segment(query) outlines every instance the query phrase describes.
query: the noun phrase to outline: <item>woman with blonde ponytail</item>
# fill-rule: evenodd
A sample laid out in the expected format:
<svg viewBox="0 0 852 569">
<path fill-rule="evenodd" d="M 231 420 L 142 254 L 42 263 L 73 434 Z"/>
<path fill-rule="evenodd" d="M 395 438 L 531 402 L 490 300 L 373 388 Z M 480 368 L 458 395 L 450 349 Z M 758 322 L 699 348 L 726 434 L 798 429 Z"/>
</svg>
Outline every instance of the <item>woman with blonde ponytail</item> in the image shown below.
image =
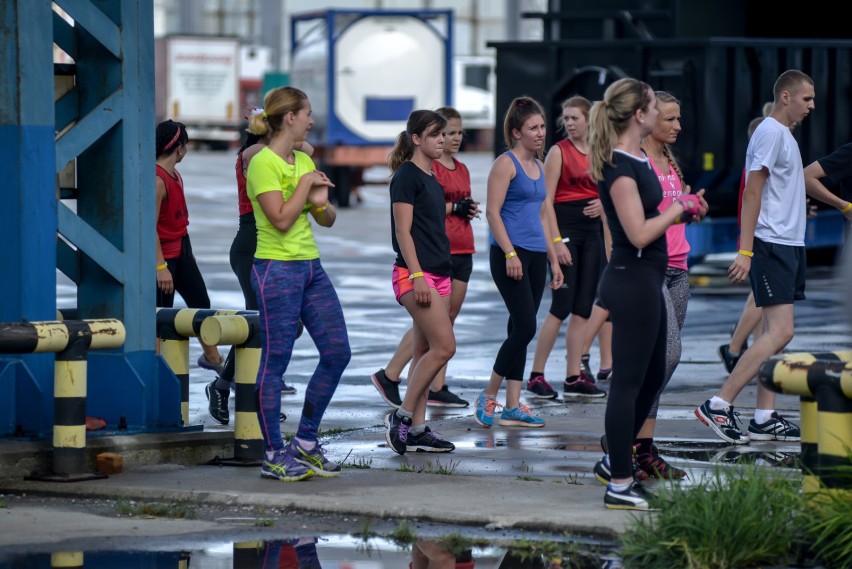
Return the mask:
<svg viewBox="0 0 852 569">
<path fill-rule="evenodd" d="M 686 195 L 662 212 L 657 209 L 662 199 L 661 185 L 640 144 L 654 129 L 659 113 L 654 92 L 645 82 L 625 77 L 607 87 L 603 100 L 594 104 L 590 114 L 590 167 L 592 178 L 596 180 L 612 238 L 612 254 L 600 282 L 600 299 L 611 312 L 613 327 L 613 373 L 605 417 L 605 426 L 608 451 L 594 467 L 595 477 L 607 486 L 603 504 L 610 509 L 645 510 L 653 509 L 653 496 L 635 479 L 632 460 L 633 444 L 663 384 L 666 368 L 666 311 L 662 291 L 668 259 L 665 232 L 671 225 L 706 215 L 706 203 L 696 196 Z"/>
<path fill-rule="evenodd" d="M 328 200 L 328 189 L 334 186 L 325 174 L 316 170 L 311 158 L 296 148 L 305 140 L 313 122 L 310 103 L 305 93 L 292 87 L 281 87 L 268 92 L 264 101 L 264 112 L 251 116 L 250 129 L 260 135 L 269 134 L 269 144 L 255 154 L 248 166 L 247 189 L 257 228 L 257 245 L 251 280 L 257 297 L 262 350 L 255 390 L 259 400 L 258 417 L 265 445 L 265 455 L 261 468 L 261 477 L 286 481 L 302 480 L 313 476 L 334 477 L 340 474 L 340 465 L 327 458 L 317 439 L 320 423 L 351 356 L 345 321 L 336 291 L 321 264 L 312 229 L 312 222 L 330 228 L 336 220 L 336 210 Z M 284 443 L 279 423 L 283 380 L 298 332 L 300 319 L 320 352 L 318 364 L 307 386 L 297 432 L 288 445 Z"/>
<path fill-rule="evenodd" d="M 237 152 L 235 168 L 239 214 L 239 224 L 229 252 L 230 265 L 237 278 L 244 297 L 246 310 L 257 310 L 257 298 L 251 284 L 251 275 L 257 243 L 257 230 L 252 205 L 246 189 L 246 175 L 251 158 L 269 143 L 269 131 L 264 122 L 255 120 L 255 127 L 249 126 L 246 131 L 246 139 Z M 229 411 L 228 402 L 231 390 L 234 386 L 235 363 L 234 358 L 234 347 L 232 346 L 226 358 L 223 371 L 216 379 L 204 388 L 208 399 L 208 411 L 212 419 L 226 426 L 229 422 Z M 311 156 L 314 149 L 306 140 L 295 144 L 294 148 Z M 296 394 L 296 388 L 282 381 L 282 394 Z M 252 108 L 250 112 L 249 120 L 256 116 L 262 117 L 263 108 Z M 301 322 L 297 338 L 302 330 Z M 263 130 L 262 134 L 253 129 Z M 282 414 L 281 421 L 287 416 Z"/>
</svg>

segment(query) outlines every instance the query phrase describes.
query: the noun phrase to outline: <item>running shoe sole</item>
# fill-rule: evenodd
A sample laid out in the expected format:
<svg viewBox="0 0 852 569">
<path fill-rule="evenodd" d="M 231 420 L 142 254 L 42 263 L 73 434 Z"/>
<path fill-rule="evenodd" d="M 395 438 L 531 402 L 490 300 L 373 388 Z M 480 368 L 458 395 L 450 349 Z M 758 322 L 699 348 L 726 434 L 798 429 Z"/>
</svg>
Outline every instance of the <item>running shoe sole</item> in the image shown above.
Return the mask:
<svg viewBox="0 0 852 569">
<path fill-rule="evenodd" d="M 475 412 L 473 416 L 475 421 L 479 426 L 480 426 L 486 429 L 490 429 L 493 425 L 494 424 L 490 425 L 483 423 L 477 416 Z"/>
<path fill-rule="evenodd" d="M 306 458 L 299 457 L 293 459 L 297 462 L 308 468 L 316 475 L 323 478 L 334 478 L 340 476 L 340 471 L 327 471 L 323 469 L 316 463 Z"/>
<path fill-rule="evenodd" d="M 584 394 L 568 392 L 563 392 L 563 397 L 567 399 L 595 398 L 602 398 L 606 396 L 606 392 L 591 394 Z"/>
<path fill-rule="evenodd" d="M 801 441 L 801 437 L 790 436 L 770 434 L 759 433 L 749 430 L 748 435 L 751 440 L 764 441 L 794 442 L 798 442 Z"/>
<path fill-rule="evenodd" d="M 607 489 L 604 500 L 606 509 L 645 511 L 654 511 L 658 508 L 652 508 L 647 499 L 638 495 L 633 490 L 623 493 L 615 492 Z"/>
<path fill-rule="evenodd" d="M 303 474 L 298 476 L 288 477 L 282 477 L 271 472 L 267 472 L 262 470 L 261 473 L 261 477 L 263 478 L 276 480 L 284 482 L 294 482 L 299 481 L 306 480 L 310 478 L 314 475 L 314 471 L 310 470 Z"/>
<path fill-rule="evenodd" d="M 536 394 L 534 391 L 526 390 L 527 395 L 535 399 L 539 399 L 550 400 L 558 398 L 558 393 L 554 392 L 550 394 Z"/>
<path fill-rule="evenodd" d="M 502 418 L 498 421 L 500 426 L 515 427 L 538 428 L 546 427 L 544 422 L 536 424 L 523 421 L 507 419 L 502 419 Z"/>
<path fill-rule="evenodd" d="M 431 400 L 427 400 L 427 406 L 434 407 L 459 408 L 464 408 L 469 407 L 469 403 L 467 404 L 446 402 L 437 400 L 433 400 L 429 399 Z"/>
</svg>

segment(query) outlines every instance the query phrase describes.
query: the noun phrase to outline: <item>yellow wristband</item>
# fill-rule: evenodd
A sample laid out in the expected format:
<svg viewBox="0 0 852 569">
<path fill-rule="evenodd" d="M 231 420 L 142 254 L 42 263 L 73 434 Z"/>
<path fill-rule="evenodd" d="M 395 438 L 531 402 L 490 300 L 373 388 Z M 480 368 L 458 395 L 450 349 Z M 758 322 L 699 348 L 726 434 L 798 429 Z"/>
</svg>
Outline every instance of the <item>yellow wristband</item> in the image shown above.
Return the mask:
<svg viewBox="0 0 852 569">
<path fill-rule="evenodd" d="M 564 242 L 567 241 L 560 236 L 552 239 L 553 244 L 554 243 Z"/>
<path fill-rule="evenodd" d="M 419 272 L 411 273 L 407 279 L 411 282 L 416 278 L 420 277 L 424 277 L 424 273 L 421 271 L 417 271 Z"/>
<path fill-rule="evenodd" d="M 842 212 L 841 213 L 845 214 L 851 211 L 852 209 L 852 202 L 847 202 L 847 205 L 840 210 Z"/>
<path fill-rule="evenodd" d="M 324 205 L 319 207 L 314 206 L 316 207 L 314 208 L 317 213 L 320 213 L 326 210 L 328 206 L 328 202 Z"/>
<path fill-rule="evenodd" d="M 750 258 L 753 257 L 754 253 L 751 251 L 740 249 L 738 252 L 739 254 Z"/>
<path fill-rule="evenodd" d="M 507 260 L 513 257 L 517 257 L 517 253 L 513 250 L 505 254 L 505 257 Z"/>
<path fill-rule="evenodd" d="M 156 270 L 158 271 L 162 270 L 167 269 L 167 264 L 165 263 L 161 264 L 156 266 Z"/>
</svg>

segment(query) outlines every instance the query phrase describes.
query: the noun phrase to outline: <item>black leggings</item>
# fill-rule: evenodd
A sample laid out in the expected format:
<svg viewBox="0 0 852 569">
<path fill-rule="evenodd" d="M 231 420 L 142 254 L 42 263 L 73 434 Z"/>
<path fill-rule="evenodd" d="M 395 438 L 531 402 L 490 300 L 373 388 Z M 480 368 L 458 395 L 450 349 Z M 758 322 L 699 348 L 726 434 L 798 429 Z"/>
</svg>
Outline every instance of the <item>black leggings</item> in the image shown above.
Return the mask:
<svg viewBox="0 0 852 569">
<path fill-rule="evenodd" d="M 238 231 L 231 245 L 229 256 L 231 268 L 237 277 L 244 296 L 246 310 L 258 310 L 257 299 L 251 284 L 251 274 L 257 243 L 257 231 L 254 213 L 240 214 Z"/>
<path fill-rule="evenodd" d="M 251 275 L 257 243 L 257 234 L 255 218 L 253 213 L 240 214 L 238 231 L 233 240 L 229 254 L 230 265 L 237 278 L 244 297 L 246 310 L 258 310 L 257 298 L 251 283 Z M 225 360 L 223 372 L 216 385 L 218 389 L 228 388 L 230 383 L 234 380 L 235 372 L 235 359 L 234 346 L 231 346 Z"/>
<path fill-rule="evenodd" d="M 490 246 L 490 268 L 493 279 L 509 312 L 509 318 L 507 328 L 507 338 L 499 349 L 493 369 L 500 376 L 509 380 L 522 381 L 525 376 L 525 366 L 527 347 L 536 334 L 537 314 L 543 294 L 546 278 L 547 254 L 543 252 L 534 252 L 519 248 L 515 250 L 522 265 L 523 275 L 522 280 L 514 280 L 506 274 L 506 261 L 504 253 L 499 247 Z"/>
<path fill-rule="evenodd" d="M 179 293 L 188 308 L 201 309 L 209 309 L 211 305 L 207 289 L 204 281 L 192 252 L 189 234 L 182 237 L 180 257 L 165 260 L 174 282 L 174 292 L 166 294 L 157 286 L 157 307 L 171 308 L 174 304 L 174 293 Z"/>
<path fill-rule="evenodd" d="M 610 311 L 613 325 L 613 372 L 605 416 L 605 426 L 608 443 L 612 478 L 630 478 L 632 474 L 632 445 L 664 382 L 666 374 L 666 311 L 662 291 L 665 274 L 665 262 L 656 262 L 614 253 L 601 279 L 600 288 L 601 300 Z"/>
</svg>

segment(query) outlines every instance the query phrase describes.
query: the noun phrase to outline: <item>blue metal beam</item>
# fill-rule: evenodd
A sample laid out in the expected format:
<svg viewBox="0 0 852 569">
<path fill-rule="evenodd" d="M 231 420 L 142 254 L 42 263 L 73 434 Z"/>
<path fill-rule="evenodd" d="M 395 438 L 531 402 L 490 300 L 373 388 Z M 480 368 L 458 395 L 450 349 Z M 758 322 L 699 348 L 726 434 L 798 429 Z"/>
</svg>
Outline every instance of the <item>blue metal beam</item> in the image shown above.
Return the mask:
<svg viewBox="0 0 852 569">
<path fill-rule="evenodd" d="M 122 57 L 122 39 L 118 25 L 105 15 L 103 11 L 91 3 L 74 0 L 56 0 L 56 4 L 70 16 L 76 23 L 95 37 L 115 58 Z"/>
<path fill-rule="evenodd" d="M 58 212 L 58 225 L 59 233 L 80 250 L 84 252 L 114 279 L 119 283 L 125 283 L 124 276 L 126 257 L 115 247 L 99 233 L 73 213 L 65 204 L 60 204 Z"/>
<path fill-rule="evenodd" d="M 0 262 L 7 278 L 0 279 L 0 321 L 55 320 L 57 191 L 54 163 L 52 16 L 50 0 L 17 0 L 0 2 L 0 102 L 0 197 L 4 206 L 0 212 Z M 24 362 L 25 366 L 16 366 L 16 393 L 53 393 L 53 357 L 46 354 L 13 358 Z M 24 401 L 25 406 L 3 422 L 19 425 L 25 430 L 37 430 L 52 417 L 52 397 Z M 45 288 L 54 292 L 45 295 Z"/>
<path fill-rule="evenodd" d="M 124 108 L 123 91 L 119 91 L 107 97 L 85 116 L 81 118 L 73 128 L 56 141 L 56 164 L 57 172 L 69 162 L 98 140 L 122 118 Z"/>
</svg>

